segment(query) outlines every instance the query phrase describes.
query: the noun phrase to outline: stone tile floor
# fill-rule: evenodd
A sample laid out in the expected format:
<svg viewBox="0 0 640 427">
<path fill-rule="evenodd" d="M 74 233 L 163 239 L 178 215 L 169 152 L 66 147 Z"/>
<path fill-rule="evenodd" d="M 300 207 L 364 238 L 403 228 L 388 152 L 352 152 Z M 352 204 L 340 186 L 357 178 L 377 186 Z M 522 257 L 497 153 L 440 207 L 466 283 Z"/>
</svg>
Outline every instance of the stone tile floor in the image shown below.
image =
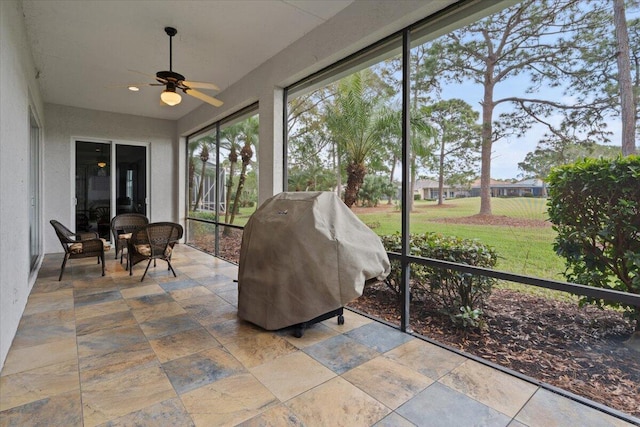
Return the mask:
<svg viewBox="0 0 640 427">
<path fill-rule="evenodd" d="M 236 266 L 183 245 L 177 245 L 173 263 L 178 276 L 174 279 L 162 262 L 140 283 L 144 265 L 137 265 L 131 278 L 112 252 L 107 257 L 107 274 L 103 278 L 93 259 L 69 261 L 63 281 L 57 282 L 62 254 L 46 255 L 0 376 L 0 426 L 8 426 L 344 426 L 624 426 L 628 423 L 349 311 L 345 311 L 345 325 L 338 325 L 335 318 L 309 327 L 302 338 L 295 338 L 290 330 L 270 332 L 237 319 Z"/>
</svg>

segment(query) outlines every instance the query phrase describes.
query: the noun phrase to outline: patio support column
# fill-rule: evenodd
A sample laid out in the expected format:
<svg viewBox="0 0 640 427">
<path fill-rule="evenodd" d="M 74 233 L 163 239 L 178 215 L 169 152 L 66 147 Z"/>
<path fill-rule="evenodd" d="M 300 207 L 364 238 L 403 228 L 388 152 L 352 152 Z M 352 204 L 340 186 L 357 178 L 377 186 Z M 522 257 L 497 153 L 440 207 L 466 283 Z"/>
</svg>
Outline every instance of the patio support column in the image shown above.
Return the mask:
<svg viewBox="0 0 640 427">
<path fill-rule="evenodd" d="M 270 197 L 283 191 L 284 163 L 284 141 L 283 122 L 284 118 L 283 109 L 283 101 L 284 89 L 276 87 L 271 89 L 259 98 L 259 121 L 258 168 L 258 206 Z"/>
</svg>

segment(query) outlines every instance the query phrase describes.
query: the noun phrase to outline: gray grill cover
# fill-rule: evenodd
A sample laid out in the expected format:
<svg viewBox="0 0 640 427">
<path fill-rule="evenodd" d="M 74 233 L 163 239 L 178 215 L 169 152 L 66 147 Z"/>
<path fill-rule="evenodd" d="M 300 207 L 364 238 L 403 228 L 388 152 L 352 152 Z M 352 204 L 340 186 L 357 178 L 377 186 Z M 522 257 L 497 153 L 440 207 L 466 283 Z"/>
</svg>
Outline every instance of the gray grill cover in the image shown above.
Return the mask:
<svg viewBox="0 0 640 427">
<path fill-rule="evenodd" d="M 270 331 L 305 322 L 342 307 L 362 294 L 365 281 L 374 278 L 383 279 L 390 273 L 390 262 L 379 237 L 372 231 L 332 192 L 290 192 L 279 194 L 266 201 L 250 218 L 244 229 L 240 254 L 238 278 L 238 316 Z"/>
</svg>

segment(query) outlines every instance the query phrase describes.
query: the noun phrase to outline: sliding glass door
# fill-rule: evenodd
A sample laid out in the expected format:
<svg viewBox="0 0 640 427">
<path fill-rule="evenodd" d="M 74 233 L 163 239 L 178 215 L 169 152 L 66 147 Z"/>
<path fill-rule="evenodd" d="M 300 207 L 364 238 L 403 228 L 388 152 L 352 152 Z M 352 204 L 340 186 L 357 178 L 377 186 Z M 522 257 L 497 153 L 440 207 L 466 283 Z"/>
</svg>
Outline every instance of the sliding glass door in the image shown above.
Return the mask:
<svg viewBox="0 0 640 427">
<path fill-rule="evenodd" d="M 146 160 L 147 158 L 145 146 L 124 145 L 117 144 L 116 147 L 116 173 L 115 180 L 116 214 L 127 213 L 139 213 L 147 215 L 147 167 Z"/>
<path fill-rule="evenodd" d="M 96 231 L 101 238 L 110 239 L 110 221 L 113 216 L 123 213 L 141 213 L 147 216 L 147 186 L 148 182 L 147 175 L 148 168 L 147 161 L 147 145 L 130 145 L 107 142 L 96 142 L 76 141 L 75 152 L 75 201 L 76 227 L 77 231 Z"/>
</svg>

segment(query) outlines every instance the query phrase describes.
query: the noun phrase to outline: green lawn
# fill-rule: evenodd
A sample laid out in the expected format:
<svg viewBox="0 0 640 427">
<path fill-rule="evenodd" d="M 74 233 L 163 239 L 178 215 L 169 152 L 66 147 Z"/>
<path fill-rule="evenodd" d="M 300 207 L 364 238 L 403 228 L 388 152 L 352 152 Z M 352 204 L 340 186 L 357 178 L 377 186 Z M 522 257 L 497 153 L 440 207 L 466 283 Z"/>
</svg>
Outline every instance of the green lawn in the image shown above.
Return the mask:
<svg viewBox="0 0 640 427">
<path fill-rule="evenodd" d="M 549 227 L 498 226 L 492 225 L 450 224 L 434 221 L 443 218 L 455 218 L 471 216 L 479 212 L 480 198 L 448 199 L 443 206 L 438 207 L 436 202 L 428 201 L 416 201 L 410 219 L 410 229 L 412 233 L 436 232 L 468 239 L 476 239 L 487 245 L 494 247 L 500 257 L 496 269 L 519 274 L 551 279 L 563 280 L 564 261 L 555 254 L 552 247 L 556 233 Z M 492 198 L 492 214 L 520 219 L 546 221 L 546 199 L 536 198 Z M 401 231 L 401 215 L 397 206 L 389 206 L 383 212 L 378 209 L 357 209 L 357 215 L 379 235 L 390 234 Z M 256 208 L 241 208 L 233 224 L 243 226 Z M 386 207 L 385 202 L 381 202 L 380 208 Z"/>
<path fill-rule="evenodd" d="M 479 211 L 480 198 L 448 199 L 443 207 L 437 207 L 436 202 L 422 201 L 416 202 L 410 218 L 410 233 L 437 232 L 443 234 L 478 240 L 487 245 L 494 247 L 499 255 L 497 269 L 520 274 L 552 279 L 563 280 L 561 273 L 564 269 L 564 261 L 554 253 L 552 246 L 556 233 L 549 227 L 498 226 L 492 225 L 450 224 L 433 221 L 442 218 L 455 218 L 476 215 Z M 537 198 L 492 198 L 492 214 L 521 219 L 537 220 L 546 221 L 546 200 Z M 391 207 L 388 211 L 367 213 L 365 208 L 356 214 L 379 235 L 390 234 L 400 231 L 400 211 Z"/>
</svg>

